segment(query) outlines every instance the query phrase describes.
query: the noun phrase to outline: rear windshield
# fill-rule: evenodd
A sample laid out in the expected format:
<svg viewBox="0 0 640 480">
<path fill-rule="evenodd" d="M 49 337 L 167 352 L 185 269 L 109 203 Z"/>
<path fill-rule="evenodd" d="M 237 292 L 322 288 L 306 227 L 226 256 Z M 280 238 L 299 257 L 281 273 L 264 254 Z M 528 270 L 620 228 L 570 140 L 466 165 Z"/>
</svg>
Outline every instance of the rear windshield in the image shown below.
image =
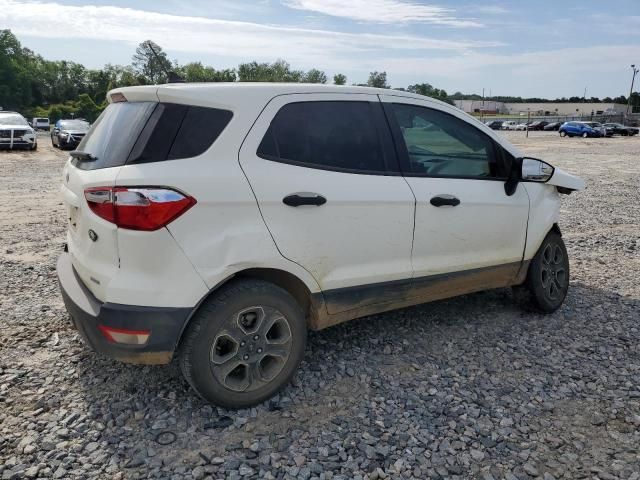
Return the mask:
<svg viewBox="0 0 640 480">
<path fill-rule="evenodd" d="M 135 163 L 144 163 L 195 157 L 205 152 L 215 141 L 232 118 L 232 113 L 226 110 L 168 103 L 144 102 L 121 102 L 110 104 L 101 115 L 76 149 L 91 154 L 97 159 L 93 161 L 72 161 L 80 169 L 92 169 L 105 168 Z"/>
<path fill-rule="evenodd" d="M 93 127 L 77 147 L 78 151 L 86 152 L 97 158 L 93 161 L 83 161 L 73 160 L 74 165 L 81 169 L 90 170 L 124 165 L 134 144 L 146 122 L 156 106 L 156 102 L 121 102 L 111 104 L 106 108 L 96 121 Z"/>
</svg>

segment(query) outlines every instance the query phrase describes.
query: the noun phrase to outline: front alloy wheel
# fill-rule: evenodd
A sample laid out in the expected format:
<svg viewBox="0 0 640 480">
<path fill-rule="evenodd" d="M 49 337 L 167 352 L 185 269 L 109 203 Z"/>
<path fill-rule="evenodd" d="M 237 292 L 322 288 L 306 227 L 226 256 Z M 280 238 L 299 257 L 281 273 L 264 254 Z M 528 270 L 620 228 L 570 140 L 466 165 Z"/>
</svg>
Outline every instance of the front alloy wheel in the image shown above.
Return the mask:
<svg viewBox="0 0 640 480">
<path fill-rule="evenodd" d="M 551 303 L 563 298 L 568 284 L 568 266 L 566 260 L 566 254 L 558 243 L 547 243 L 544 247 L 541 257 L 540 274 L 540 282 L 545 296 Z"/>
<path fill-rule="evenodd" d="M 527 306 L 544 313 L 551 313 L 561 306 L 567 294 L 569 285 L 569 262 L 565 245 L 559 233 L 552 231 L 547 234 L 540 248 L 530 263 L 526 279 L 524 283 L 513 288 L 514 294 L 517 300 Z"/>
</svg>

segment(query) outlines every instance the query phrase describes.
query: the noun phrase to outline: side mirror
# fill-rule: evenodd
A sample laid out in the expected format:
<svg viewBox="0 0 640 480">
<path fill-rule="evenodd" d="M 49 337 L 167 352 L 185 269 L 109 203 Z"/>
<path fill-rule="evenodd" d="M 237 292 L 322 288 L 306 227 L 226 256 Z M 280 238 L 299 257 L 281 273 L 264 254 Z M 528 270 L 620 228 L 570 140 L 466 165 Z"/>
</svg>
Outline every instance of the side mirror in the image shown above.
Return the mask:
<svg viewBox="0 0 640 480">
<path fill-rule="evenodd" d="M 554 167 L 544 161 L 534 158 L 524 157 L 513 160 L 510 173 L 504 185 L 505 193 L 508 197 L 515 193 L 517 186 L 520 181 L 535 182 L 543 183 L 548 181 L 553 175 L 554 171 Z"/>
<path fill-rule="evenodd" d="M 521 162 L 521 174 L 520 176 L 522 181 L 537 182 L 543 183 L 548 181 L 553 175 L 554 171 L 554 167 L 544 161 L 537 159 L 524 157 Z"/>
</svg>

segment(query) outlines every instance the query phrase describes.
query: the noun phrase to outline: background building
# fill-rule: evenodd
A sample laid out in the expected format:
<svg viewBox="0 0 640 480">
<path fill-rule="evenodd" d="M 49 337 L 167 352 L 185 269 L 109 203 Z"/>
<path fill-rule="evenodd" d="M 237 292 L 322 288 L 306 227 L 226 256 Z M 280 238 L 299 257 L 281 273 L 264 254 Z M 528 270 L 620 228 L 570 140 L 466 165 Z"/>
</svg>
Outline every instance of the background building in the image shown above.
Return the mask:
<svg viewBox="0 0 640 480">
<path fill-rule="evenodd" d="M 581 103 L 567 103 L 555 102 L 533 103 L 509 103 L 486 100 L 455 100 L 455 105 L 459 108 L 468 113 L 479 113 L 505 115 L 526 115 L 529 111 L 531 115 L 540 116 L 574 116 L 597 115 L 607 114 L 610 115 L 622 114 L 626 112 L 627 106 L 623 104 L 611 103 L 593 103 L 589 102 Z"/>
</svg>

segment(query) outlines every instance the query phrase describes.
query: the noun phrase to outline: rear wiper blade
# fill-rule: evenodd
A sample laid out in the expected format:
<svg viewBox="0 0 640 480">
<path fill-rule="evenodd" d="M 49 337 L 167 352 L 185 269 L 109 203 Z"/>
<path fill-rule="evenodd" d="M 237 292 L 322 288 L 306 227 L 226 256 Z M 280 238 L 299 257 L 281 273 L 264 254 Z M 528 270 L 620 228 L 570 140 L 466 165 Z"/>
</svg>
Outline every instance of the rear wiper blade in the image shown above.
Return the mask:
<svg viewBox="0 0 640 480">
<path fill-rule="evenodd" d="M 74 150 L 69 153 L 72 157 L 80 161 L 93 161 L 97 160 L 97 157 L 87 152 L 80 151 L 76 150 Z"/>
</svg>

